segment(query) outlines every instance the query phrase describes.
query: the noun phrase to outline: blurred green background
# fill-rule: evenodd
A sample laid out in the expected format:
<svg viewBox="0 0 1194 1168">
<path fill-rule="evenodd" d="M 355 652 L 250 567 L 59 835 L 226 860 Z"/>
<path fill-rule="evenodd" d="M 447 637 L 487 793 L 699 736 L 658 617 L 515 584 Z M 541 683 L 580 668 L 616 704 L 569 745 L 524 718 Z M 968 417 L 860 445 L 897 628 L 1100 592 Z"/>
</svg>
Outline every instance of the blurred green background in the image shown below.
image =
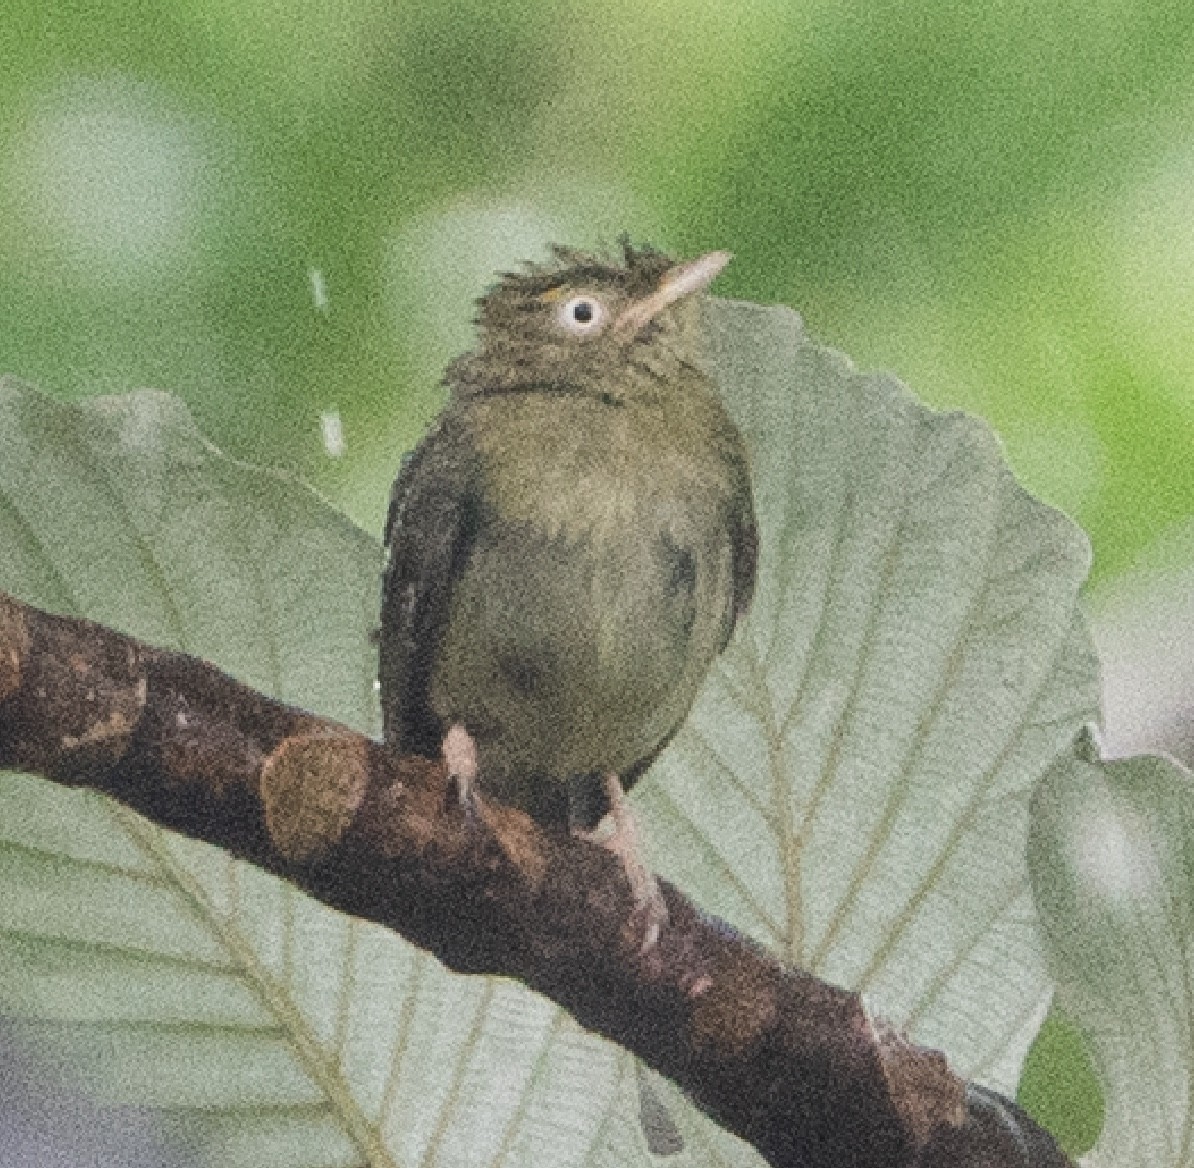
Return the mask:
<svg viewBox="0 0 1194 1168">
<path fill-rule="evenodd" d="M 66 396 L 152 385 L 181 393 L 215 442 L 236 455 L 294 469 L 376 532 L 397 460 L 438 408 L 441 365 L 468 342 L 471 303 L 495 269 L 541 253 L 547 240 L 608 244 L 623 230 L 684 255 L 715 247 L 736 252 L 719 293 L 798 307 L 814 332 L 863 364 L 894 369 L 932 404 L 976 410 L 996 425 L 1023 480 L 1083 523 L 1095 542 L 1097 583 L 1108 584 L 1147 553 L 1162 571 L 1184 571 L 1194 540 L 1170 540 L 1194 515 L 1194 4 L 1061 0 L 1052 4 L 737 0 L 388 4 L 378 0 L 107 0 L 87 5 L 7 0 L 0 16 L 0 367 Z M 1056 1025 L 1033 1053 L 1024 1098 L 1079 1147 L 1097 1132 L 1098 1105 L 1073 1034 Z"/>
</svg>

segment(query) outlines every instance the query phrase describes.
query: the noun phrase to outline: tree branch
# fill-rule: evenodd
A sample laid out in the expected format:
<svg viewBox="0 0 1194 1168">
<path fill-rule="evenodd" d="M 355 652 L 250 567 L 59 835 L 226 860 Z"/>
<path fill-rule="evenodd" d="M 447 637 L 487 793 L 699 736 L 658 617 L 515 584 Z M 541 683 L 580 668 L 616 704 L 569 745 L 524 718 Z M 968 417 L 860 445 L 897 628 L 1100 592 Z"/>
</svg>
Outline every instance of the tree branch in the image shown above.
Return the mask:
<svg viewBox="0 0 1194 1168">
<path fill-rule="evenodd" d="M 473 815 L 456 805 L 443 766 L 413 757 L 396 758 L 375 740 L 264 696 L 196 658 L 155 649 L 91 622 L 46 614 L 0 593 L 0 767 L 36 772 L 59 782 L 103 791 L 162 825 L 222 847 L 296 884 L 328 905 L 393 929 L 458 971 L 513 976 L 562 1005 L 584 1025 L 623 1046 L 677 1083 L 721 1125 L 753 1144 L 777 1168 L 1069 1165 L 1052 1140 L 1011 1102 L 957 1078 L 939 1052 L 916 1047 L 866 1011 L 859 997 L 792 970 L 664 884 L 671 921 L 654 949 L 640 954 L 629 892 L 616 861 L 597 846 L 542 829 L 520 811 L 480 800 Z"/>
</svg>

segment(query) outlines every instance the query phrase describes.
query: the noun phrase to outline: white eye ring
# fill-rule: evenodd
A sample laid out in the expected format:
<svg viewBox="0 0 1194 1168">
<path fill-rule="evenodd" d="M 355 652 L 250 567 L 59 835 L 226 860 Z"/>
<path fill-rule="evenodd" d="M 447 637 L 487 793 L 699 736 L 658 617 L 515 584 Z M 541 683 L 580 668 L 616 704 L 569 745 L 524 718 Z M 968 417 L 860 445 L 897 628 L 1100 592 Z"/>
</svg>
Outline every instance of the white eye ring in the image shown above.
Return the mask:
<svg viewBox="0 0 1194 1168">
<path fill-rule="evenodd" d="M 588 294 L 582 294 L 570 298 L 557 310 L 557 319 L 564 328 L 578 335 L 588 335 L 599 331 L 605 322 L 606 310 L 602 302 L 595 296 Z"/>
</svg>

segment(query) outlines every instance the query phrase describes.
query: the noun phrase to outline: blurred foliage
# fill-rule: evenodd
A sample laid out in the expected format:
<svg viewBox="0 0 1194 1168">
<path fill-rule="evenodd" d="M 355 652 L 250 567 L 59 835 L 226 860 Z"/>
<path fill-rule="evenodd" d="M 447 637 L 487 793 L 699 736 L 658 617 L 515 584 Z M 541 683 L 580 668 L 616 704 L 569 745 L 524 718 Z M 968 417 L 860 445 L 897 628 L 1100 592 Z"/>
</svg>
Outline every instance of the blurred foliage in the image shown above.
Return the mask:
<svg viewBox="0 0 1194 1168">
<path fill-rule="evenodd" d="M 296 469 L 376 532 L 396 461 L 438 407 L 438 369 L 468 338 L 469 302 L 496 268 L 540 252 L 548 239 L 608 243 L 623 229 L 684 254 L 725 246 L 739 257 L 717 287 L 722 294 L 795 305 L 815 332 L 869 366 L 892 367 L 934 405 L 973 408 L 996 424 L 1025 483 L 1076 516 L 1094 538 L 1097 576 L 1115 575 L 1163 531 L 1194 513 L 1194 101 L 1194 4 L 1063 0 L 1047 5 L 753 0 L 488 4 L 478 0 L 396 5 L 376 0 L 104 0 L 99 4 L 8 0 L 0 17 L 0 367 L 69 396 L 152 385 L 182 393 L 211 437 L 231 453 Z M 325 440 L 337 414 L 345 445 Z"/>
<path fill-rule="evenodd" d="M 683 253 L 728 246 L 739 256 L 719 286 L 722 293 L 798 306 L 815 332 L 869 365 L 895 368 L 933 404 L 967 406 L 993 420 L 1027 483 L 1077 516 L 1095 538 L 1097 573 L 1113 573 L 1170 523 L 1194 512 L 1194 279 L 1193 6 L 1103 0 L 1029 5 L 783 3 L 779 1 L 489 5 L 475 0 L 396 6 L 373 0 L 238 3 L 233 0 L 108 0 L 95 6 L 8 0 L 0 27 L 0 366 L 69 395 L 155 384 L 183 393 L 215 440 L 240 455 L 295 467 L 376 530 L 391 469 L 436 407 L 439 366 L 468 340 L 469 303 L 494 268 L 540 252 L 546 239 L 608 243 L 623 229 Z M 320 442 L 320 415 L 333 409 L 342 415 L 344 454 L 330 459 Z"/>
</svg>

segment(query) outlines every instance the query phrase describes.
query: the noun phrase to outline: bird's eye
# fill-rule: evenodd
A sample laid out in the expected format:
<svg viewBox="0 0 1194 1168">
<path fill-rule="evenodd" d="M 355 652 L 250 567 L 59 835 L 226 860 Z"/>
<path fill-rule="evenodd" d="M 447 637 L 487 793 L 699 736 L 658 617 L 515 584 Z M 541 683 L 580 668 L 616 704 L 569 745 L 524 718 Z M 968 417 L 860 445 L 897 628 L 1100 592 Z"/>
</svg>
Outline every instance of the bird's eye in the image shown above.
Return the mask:
<svg viewBox="0 0 1194 1168">
<path fill-rule="evenodd" d="M 601 301 L 590 295 L 577 295 L 565 302 L 558 311 L 558 318 L 563 327 L 576 334 L 591 334 L 601 328 L 605 318 L 605 310 Z"/>
</svg>

